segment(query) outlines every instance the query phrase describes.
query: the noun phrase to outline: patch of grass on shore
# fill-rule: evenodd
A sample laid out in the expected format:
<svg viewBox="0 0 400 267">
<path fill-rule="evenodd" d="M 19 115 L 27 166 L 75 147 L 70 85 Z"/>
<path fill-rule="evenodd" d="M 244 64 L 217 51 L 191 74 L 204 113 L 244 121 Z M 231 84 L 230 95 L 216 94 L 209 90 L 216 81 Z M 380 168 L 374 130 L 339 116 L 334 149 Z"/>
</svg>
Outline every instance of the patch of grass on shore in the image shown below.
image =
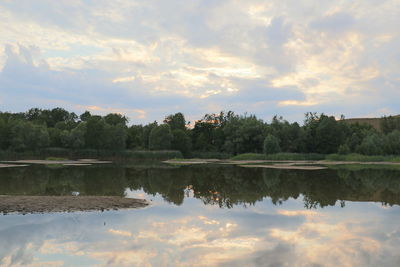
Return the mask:
<svg viewBox="0 0 400 267">
<path fill-rule="evenodd" d="M 239 154 L 230 158 L 232 160 L 265 160 L 267 159 L 265 154 L 253 153 L 246 153 L 242 154 Z"/>
<path fill-rule="evenodd" d="M 202 161 L 205 159 L 197 158 L 175 158 L 167 160 L 172 162 L 174 161 L 179 162 L 193 162 Z"/>
<path fill-rule="evenodd" d="M 48 157 L 44 160 L 55 161 L 64 161 L 69 160 L 67 158 L 57 157 Z"/>
<path fill-rule="evenodd" d="M 220 152 L 208 152 L 198 151 L 195 151 L 191 152 L 190 158 L 201 159 L 228 159 L 232 157 L 232 154 Z"/>
<path fill-rule="evenodd" d="M 0 150 L 0 160 L 12 160 L 35 159 L 57 160 L 74 159 L 84 158 L 105 160 L 122 161 L 151 160 L 163 160 L 175 158 L 183 158 L 182 152 L 174 150 L 152 151 L 126 150 L 104 150 L 88 149 L 74 150 L 62 148 L 52 147 L 34 151 L 21 152 L 9 151 L 4 151 Z"/>
</svg>

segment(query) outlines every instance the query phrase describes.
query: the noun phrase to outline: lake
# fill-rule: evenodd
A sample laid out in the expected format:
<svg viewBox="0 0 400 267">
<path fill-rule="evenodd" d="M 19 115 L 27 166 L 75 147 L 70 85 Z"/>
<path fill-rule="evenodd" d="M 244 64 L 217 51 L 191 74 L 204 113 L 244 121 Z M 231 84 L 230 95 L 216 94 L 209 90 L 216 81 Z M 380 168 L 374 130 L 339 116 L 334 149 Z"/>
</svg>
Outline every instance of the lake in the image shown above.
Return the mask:
<svg viewBox="0 0 400 267">
<path fill-rule="evenodd" d="M 400 169 L 375 166 L 361 168 L 356 166 L 336 167 L 324 170 L 289 170 L 250 168 L 217 164 L 176 166 L 152 162 L 129 165 L 110 164 L 87 166 L 45 166 L 33 165 L 28 167 L 0 169 L 0 195 L 66 195 L 77 194 L 85 196 L 122 196 L 147 199 L 152 205 L 141 209 L 63 213 L 27 214 L 14 214 L 0 215 L 0 265 L 63 266 L 298 266 L 400 266 Z"/>
</svg>

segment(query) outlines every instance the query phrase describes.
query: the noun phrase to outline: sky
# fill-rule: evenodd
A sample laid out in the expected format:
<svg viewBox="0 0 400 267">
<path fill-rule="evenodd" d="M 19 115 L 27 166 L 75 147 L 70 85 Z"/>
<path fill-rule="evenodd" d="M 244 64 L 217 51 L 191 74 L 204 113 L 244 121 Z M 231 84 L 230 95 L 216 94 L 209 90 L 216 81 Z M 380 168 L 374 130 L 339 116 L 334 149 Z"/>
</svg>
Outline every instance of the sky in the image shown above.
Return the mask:
<svg viewBox="0 0 400 267">
<path fill-rule="evenodd" d="M 400 113 L 400 0 L 322 0 L 318 1 L 304 0 L 293 1 L 285 0 L 270 1 L 254 0 L 148 0 L 144 1 L 128 0 L 35 0 L 0 0 L 0 111 L 23 112 L 33 107 L 46 108 L 62 107 L 78 114 L 88 110 L 95 114 L 120 113 L 127 115 L 132 123 L 146 123 L 156 120 L 160 121 L 168 114 L 183 112 L 188 120 L 200 119 L 204 114 L 231 110 L 241 114 L 254 114 L 266 121 L 279 114 L 290 121 L 303 121 L 305 111 L 322 112 L 339 117 L 342 113 L 347 117 L 373 117 Z"/>
</svg>

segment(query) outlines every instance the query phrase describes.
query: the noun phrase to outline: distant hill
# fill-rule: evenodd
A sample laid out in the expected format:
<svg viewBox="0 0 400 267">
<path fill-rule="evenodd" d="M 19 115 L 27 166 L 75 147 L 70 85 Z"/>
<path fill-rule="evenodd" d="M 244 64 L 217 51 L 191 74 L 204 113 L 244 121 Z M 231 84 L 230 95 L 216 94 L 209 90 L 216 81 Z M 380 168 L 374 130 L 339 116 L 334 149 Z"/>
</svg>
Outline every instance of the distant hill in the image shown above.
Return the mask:
<svg viewBox="0 0 400 267">
<path fill-rule="evenodd" d="M 350 119 L 345 119 L 346 122 L 350 124 L 356 124 L 354 123 L 364 124 L 368 124 L 375 128 L 376 129 L 380 131 L 381 129 L 380 124 L 381 126 L 381 118 L 348 118 Z M 395 117 L 400 117 L 400 115 L 395 115 L 397 116 L 392 116 Z"/>
</svg>

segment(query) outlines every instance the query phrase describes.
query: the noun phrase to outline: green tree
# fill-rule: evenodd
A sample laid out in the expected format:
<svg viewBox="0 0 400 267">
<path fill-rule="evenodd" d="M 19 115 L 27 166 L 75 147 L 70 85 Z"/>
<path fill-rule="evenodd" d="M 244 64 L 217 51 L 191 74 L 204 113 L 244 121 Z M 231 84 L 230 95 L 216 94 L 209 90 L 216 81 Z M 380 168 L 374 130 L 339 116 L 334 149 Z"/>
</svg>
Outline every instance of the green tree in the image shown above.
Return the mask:
<svg viewBox="0 0 400 267">
<path fill-rule="evenodd" d="M 150 149 L 150 144 L 149 139 L 150 141 L 150 135 L 153 129 L 158 126 L 158 124 L 155 120 L 153 123 L 150 123 L 144 126 L 143 129 L 143 144 L 145 149 Z"/>
<path fill-rule="evenodd" d="M 41 125 L 36 125 L 29 122 L 20 121 L 16 121 L 14 125 L 12 126 L 11 131 L 11 136 L 10 144 L 11 142 L 10 148 L 13 150 L 19 151 L 30 150 L 32 151 L 49 146 L 49 135 L 45 126 Z"/>
<path fill-rule="evenodd" d="M 250 152 L 258 153 L 262 151 L 262 149 L 264 138 L 265 126 L 262 120 L 257 119 L 254 115 L 246 116 L 239 116 L 231 117 L 225 124 L 223 129 L 225 138 L 224 148 L 226 152 L 234 154 Z"/>
<path fill-rule="evenodd" d="M 197 122 L 196 122 L 194 127 L 192 131 L 193 137 L 193 146 L 194 150 L 199 151 L 212 151 L 219 150 L 218 147 L 215 142 L 215 131 L 219 128 L 211 123 L 203 121 L 199 121 Z"/>
<path fill-rule="evenodd" d="M 395 130 L 400 130 L 400 116 L 392 116 L 386 117 L 386 116 L 380 119 L 380 127 L 383 133 L 386 134 L 390 133 Z"/>
<path fill-rule="evenodd" d="M 141 125 L 133 125 L 129 127 L 127 131 L 127 147 L 130 149 L 142 149 L 145 147 L 144 143 L 144 139 L 143 134 L 144 136 L 143 130 L 143 126 Z"/>
<path fill-rule="evenodd" d="M 384 149 L 386 154 L 395 155 L 400 155 L 400 131 L 398 130 L 394 130 L 387 135 L 384 141 L 385 143 Z"/>
<path fill-rule="evenodd" d="M 378 132 L 371 126 L 372 125 L 355 123 L 356 124 L 351 124 L 349 127 L 349 131 L 348 136 L 351 136 L 347 139 L 346 143 L 349 147 L 351 152 L 356 152 L 358 146 L 360 146 L 365 137 L 372 134 Z"/>
<path fill-rule="evenodd" d="M 112 125 L 105 123 L 104 128 L 102 133 L 102 137 L 101 148 L 105 149 L 114 150 L 121 150 L 126 148 L 126 144 L 127 134 L 126 128 L 122 124 Z"/>
<path fill-rule="evenodd" d="M 337 152 L 340 145 L 344 143 L 348 134 L 348 127 L 343 121 L 337 122 L 334 116 L 327 116 L 324 114 L 319 115 L 315 113 L 306 113 L 305 126 L 304 124 L 305 134 L 305 142 L 306 152 L 313 153 L 319 153 L 326 154 L 333 153 Z"/>
<path fill-rule="evenodd" d="M 373 134 L 366 136 L 360 145 L 357 149 L 357 152 L 367 155 L 379 155 L 383 154 L 384 143 L 381 136 L 379 134 L 373 133 Z"/>
<path fill-rule="evenodd" d="M 81 149 L 85 147 L 85 140 L 86 124 L 81 122 L 78 126 L 70 131 L 65 130 L 60 133 L 60 139 L 63 146 L 63 147 L 75 149 Z"/>
<path fill-rule="evenodd" d="M 84 121 L 90 120 L 88 119 L 92 116 L 90 112 L 88 111 L 86 111 L 79 116 L 80 120 L 86 122 Z"/>
<path fill-rule="evenodd" d="M 102 148 L 103 144 L 103 133 L 106 126 L 106 124 L 104 120 L 103 120 L 101 116 L 91 116 L 86 122 L 85 144 L 87 148 L 98 149 Z"/>
<path fill-rule="evenodd" d="M 177 130 L 185 130 L 186 128 L 186 122 L 185 118 L 183 114 L 179 112 L 180 113 L 173 114 L 170 115 L 165 118 L 164 123 L 167 123 L 170 127 L 172 131 Z"/>
<path fill-rule="evenodd" d="M 149 148 L 152 150 L 166 150 L 171 149 L 171 143 L 173 139 L 173 136 L 169 125 L 167 124 L 163 124 L 153 128 L 150 134 L 149 141 Z"/>
<path fill-rule="evenodd" d="M 350 149 L 348 145 L 346 144 L 342 144 L 344 145 L 340 145 L 338 149 L 338 154 L 345 155 L 350 153 Z"/>
<path fill-rule="evenodd" d="M 264 139 L 263 149 L 265 154 L 272 154 L 279 153 L 281 150 L 279 143 L 279 139 L 274 136 L 270 134 Z"/>
<path fill-rule="evenodd" d="M 127 122 L 128 122 L 128 118 L 120 114 L 116 113 L 110 113 L 104 117 L 105 122 L 111 125 L 115 126 L 119 124 L 125 126 L 126 126 Z"/>
<path fill-rule="evenodd" d="M 271 123 L 267 129 L 267 133 L 271 134 L 275 136 L 279 137 L 281 149 L 286 152 L 300 152 L 304 150 L 303 135 L 303 129 L 296 122 L 291 124 L 287 121 L 280 117 L 274 116 Z"/>
<path fill-rule="evenodd" d="M 188 156 L 190 154 L 191 148 L 191 140 L 187 133 L 184 130 L 180 129 L 176 129 L 172 131 L 173 136 L 172 145 L 172 149 L 181 151 L 184 156 Z"/>
</svg>

